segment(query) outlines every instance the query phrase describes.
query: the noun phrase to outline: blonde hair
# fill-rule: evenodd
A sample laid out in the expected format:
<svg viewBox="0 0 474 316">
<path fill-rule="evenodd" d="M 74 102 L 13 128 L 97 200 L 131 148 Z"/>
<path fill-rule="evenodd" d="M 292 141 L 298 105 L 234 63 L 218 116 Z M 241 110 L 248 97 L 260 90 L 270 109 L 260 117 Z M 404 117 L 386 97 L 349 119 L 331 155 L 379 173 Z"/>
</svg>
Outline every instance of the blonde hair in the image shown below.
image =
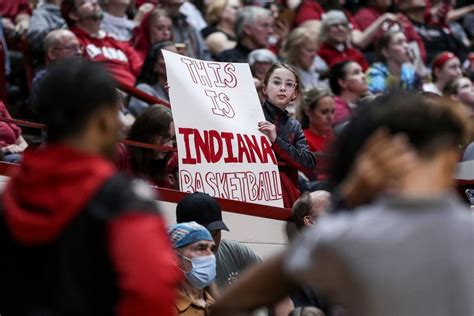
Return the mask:
<svg viewBox="0 0 474 316">
<path fill-rule="evenodd" d="M 284 50 L 285 56 L 290 64 L 295 65 L 299 57 L 301 49 L 306 43 L 310 42 L 317 43 L 317 38 L 306 28 L 302 27 L 298 27 L 293 30 L 289 35 L 287 40 L 285 44 Z"/>
<path fill-rule="evenodd" d="M 209 25 L 216 25 L 219 21 L 222 13 L 228 4 L 228 0 L 214 0 L 208 7 L 206 13 L 206 19 Z"/>
<path fill-rule="evenodd" d="M 296 119 L 300 122 L 303 128 L 309 128 L 309 119 L 306 112 L 311 112 L 318 107 L 320 100 L 325 97 L 333 97 L 333 96 L 329 89 L 322 87 L 320 88 L 314 88 L 304 92 L 303 98 L 299 105 L 297 109 L 296 115 Z"/>
</svg>

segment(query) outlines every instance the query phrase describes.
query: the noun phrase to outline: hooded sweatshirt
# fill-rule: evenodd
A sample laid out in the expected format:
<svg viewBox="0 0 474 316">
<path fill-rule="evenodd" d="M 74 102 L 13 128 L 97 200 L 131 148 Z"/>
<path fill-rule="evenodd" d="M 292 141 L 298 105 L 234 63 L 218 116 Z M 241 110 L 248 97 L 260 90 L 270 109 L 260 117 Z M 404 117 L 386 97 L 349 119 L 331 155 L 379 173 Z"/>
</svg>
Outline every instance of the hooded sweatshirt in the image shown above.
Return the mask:
<svg viewBox="0 0 474 316">
<path fill-rule="evenodd" d="M 28 151 L 24 154 L 23 165 L 18 174 L 14 175 L 2 195 L 2 202 L 5 221 L 10 237 L 19 247 L 36 253 L 47 247 L 53 247 L 72 240 L 78 252 L 83 251 L 89 256 L 86 242 L 81 240 L 84 236 L 85 223 L 92 223 L 83 220 L 84 210 L 102 187 L 111 180 L 116 173 L 113 164 L 100 156 L 81 152 L 63 145 L 51 145 L 36 152 Z M 118 294 L 115 303 L 110 309 L 115 310 L 117 315 L 171 315 L 175 296 L 175 288 L 179 280 L 179 272 L 176 267 L 176 260 L 168 239 L 163 219 L 153 207 L 153 201 L 135 192 L 132 182 L 122 191 L 115 194 L 117 201 L 124 201 L 119 196 L 125 196 L 127 201 L 132 200 L 136 203 L 126 203 L 125 208 L 130 207 L 116 216 L 94 219 L 93 222 L 105 221 L 105 229 L 97 234 L 96 244 L 104 243 L 105 252 L 98 255 L 105 258 L 104 262 L 110 262 L 110 269 L 116 277 L 112 286 L 116 288 Z M 76 264 L 72 263 L 66 267 L 70 274 L 78 271 L 87 275 L 90 271 L 81 267 L 82 261 Z M 85 235 L 94 242 L 95 235 Z M 67 275 L 74 280 L 78 275 Z M 116 205 L 123 209 L 125 205 Z M 71 287 L 77 287 L 74 281 Z M 67 285 L 68 281 L 61 280 Z"/>
</svg>

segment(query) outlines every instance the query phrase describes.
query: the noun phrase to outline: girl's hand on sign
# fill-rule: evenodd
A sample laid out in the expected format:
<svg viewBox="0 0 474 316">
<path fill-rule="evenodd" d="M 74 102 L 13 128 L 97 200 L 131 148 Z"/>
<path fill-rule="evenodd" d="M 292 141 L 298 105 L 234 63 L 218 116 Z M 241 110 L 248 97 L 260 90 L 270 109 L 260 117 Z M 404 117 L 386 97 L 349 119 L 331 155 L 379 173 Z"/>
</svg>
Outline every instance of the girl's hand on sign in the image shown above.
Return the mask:
<svg viewBox="0 0 474 316">
<path fill-rule="evenodd" d="M 267 121 L 263 121 L 258 123 L 258 127 L 259 131 L 263 133 L 267 136 L 268 136 L 270 140 L 272 143 L 276 140 L 277 134 L 275 125 Z"/>
</svg>

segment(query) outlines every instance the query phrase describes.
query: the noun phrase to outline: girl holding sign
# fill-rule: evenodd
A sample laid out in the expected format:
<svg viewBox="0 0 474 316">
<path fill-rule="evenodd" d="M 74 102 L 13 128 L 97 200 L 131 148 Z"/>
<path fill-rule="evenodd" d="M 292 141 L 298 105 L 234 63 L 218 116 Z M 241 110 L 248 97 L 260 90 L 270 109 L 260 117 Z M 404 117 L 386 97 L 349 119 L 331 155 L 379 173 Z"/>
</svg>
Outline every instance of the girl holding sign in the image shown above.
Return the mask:
<svg viewBox="0 0 474 316">
<path fill-rule="evenodd" d="M 280 167 L 280 174 L 284 204 L 285 207 L 291 207 L 294 201 L 299 197 L 300 193 L 297 187 L 298 177 L 297 170 L 307 171 L 315 169 L 315 157 L 309 149 L 301 126 L 299 122 L 291 117 L 286 110 L 289 104 L 295 100 L 299 96 L 300 82 L 297 73 L 292 67 L 286 64 L 274 64 L 267 73 L 262 86 L 266 99 L 263 105 L 263 109 L 266 121 L 258 123 L 258 127 L 261 132 L 268 136 L 272 143 L 272 147 L 279 161 L 286 165 Z"/>
</svg>

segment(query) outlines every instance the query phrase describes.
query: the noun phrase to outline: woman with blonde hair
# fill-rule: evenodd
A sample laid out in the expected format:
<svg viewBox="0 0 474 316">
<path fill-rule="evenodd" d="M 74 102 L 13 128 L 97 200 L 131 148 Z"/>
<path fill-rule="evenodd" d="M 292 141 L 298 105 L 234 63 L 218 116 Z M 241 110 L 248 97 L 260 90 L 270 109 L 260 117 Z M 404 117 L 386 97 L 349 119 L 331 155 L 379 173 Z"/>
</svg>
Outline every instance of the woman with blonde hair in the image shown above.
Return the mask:
<svg viewBox="0 0 474 316">
<path fill-rule="evenodd" d="M 215 0 L 209 4 L 206 14 L 206 19 L 209 25 L 201 31 L 203 37 L 209 49 L 214 56 L 216 56 L 220 53 L 225 50 L 234 48 L 236 44 L 236 39 L 234 27 L 237 11 L 242 7 L 240 0 Z"/>
<path fill-rule="evenodd" d="M 284 48 L 284 52 L 289 64 L 291 64 L 296 70 L 302 83 L 304 89 L 311 89 L 325 84 L 320 79 L 319 72 L 325 72 L 329 69 L 327 65 L 317 54 L 317 37 L 310 32 L 307 28 L 300 27 L 293 30 L 288 37 Z"/>
</svg>

